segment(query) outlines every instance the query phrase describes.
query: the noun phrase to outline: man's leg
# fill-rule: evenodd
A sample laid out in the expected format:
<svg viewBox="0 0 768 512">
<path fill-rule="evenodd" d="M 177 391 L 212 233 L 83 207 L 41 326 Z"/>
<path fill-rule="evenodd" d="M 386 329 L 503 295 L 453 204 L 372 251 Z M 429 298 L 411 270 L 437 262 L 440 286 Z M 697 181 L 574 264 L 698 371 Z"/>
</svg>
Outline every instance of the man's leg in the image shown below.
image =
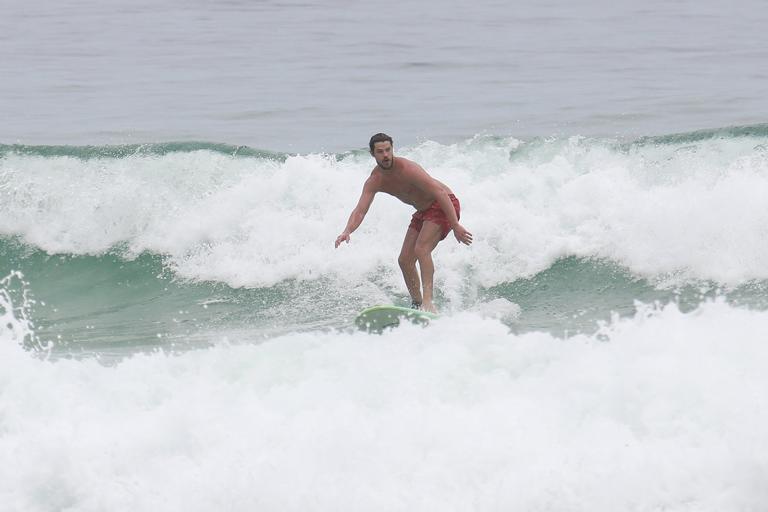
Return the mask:
<svg viewBox="0 0 768 512">
<path fill-rule="evenodd" d="M 418 304 L 422 304 L 421 284 L 416 266 L 416 259 L 415 250 L 416 242 L 419 236 L 419 232 L 414 229 L 408 228 L 398 260 L 407 288 L 413 303 Z"/>
<path fill-rule="evenodd" d="M 434 266 L 431 254 L 441 239 L 442 231 L 441 227 L 436 223 L 429 221 L 424 221 L 422 228 L 415 243 L 414 252 L 419 265 L 423 291 L 423 297 L 422 308 L 427 311 L 437 312 L 433 302 L 433 288 Z"/>
</svg>

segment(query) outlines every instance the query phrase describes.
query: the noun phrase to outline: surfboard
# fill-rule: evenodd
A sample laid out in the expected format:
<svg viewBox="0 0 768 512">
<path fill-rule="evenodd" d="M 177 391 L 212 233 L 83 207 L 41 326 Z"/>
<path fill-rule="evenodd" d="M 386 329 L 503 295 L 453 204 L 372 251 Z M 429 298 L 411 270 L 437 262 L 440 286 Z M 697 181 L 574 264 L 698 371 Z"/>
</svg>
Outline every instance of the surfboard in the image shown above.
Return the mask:
<svg viewBox="0 0 768 512">
<path fill-rule="evenodd" d="M 402 320 L 409 321 L 415 324 L 426 325 L 432 320 L 438 317 L 436 314 L 404 307 L 389 305 L 380 305 L 369 307 L 358 314 L 355 320 L 355 324 L 359 329 L 371 332 L 380 332 L 389 327 L 395 327 L 399 325 Z"/>
</svg>

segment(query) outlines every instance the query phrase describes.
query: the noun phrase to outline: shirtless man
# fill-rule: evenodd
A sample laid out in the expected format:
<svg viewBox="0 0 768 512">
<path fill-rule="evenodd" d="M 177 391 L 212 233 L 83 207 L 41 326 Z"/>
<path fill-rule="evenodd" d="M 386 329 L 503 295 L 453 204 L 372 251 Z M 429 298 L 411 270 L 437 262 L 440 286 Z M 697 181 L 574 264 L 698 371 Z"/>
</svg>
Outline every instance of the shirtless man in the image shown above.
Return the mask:
<svg viewBox="0 0 768 512">
<path fill-rule="evenodd" d="M 437 312 L 433 302 L 433 283 L 434 267 L 431 254 L 437 245 L 452 230 L 457 241 L 470 246 L 473 236 L 459 223 L 460 203 L 447 186 L 433 178 L 420 166 L 414 162 L 394 155 L 392 138 L 380 132 L 370 139 L 369 149 L 377 164 L 366 181 L 357 205 L 352 212 L 345 228 L 335 241 L 336 249 L 344 240 L 349 244 L 350 236 L 361 224 L 377 192 L 385 192 L 416 208 L 407 231 L 398 260 L 408 290 L 412 300 L 412 307 L 432 312 Z M 421 277 L 415 268 L 418 260 Z"/>
</svg>

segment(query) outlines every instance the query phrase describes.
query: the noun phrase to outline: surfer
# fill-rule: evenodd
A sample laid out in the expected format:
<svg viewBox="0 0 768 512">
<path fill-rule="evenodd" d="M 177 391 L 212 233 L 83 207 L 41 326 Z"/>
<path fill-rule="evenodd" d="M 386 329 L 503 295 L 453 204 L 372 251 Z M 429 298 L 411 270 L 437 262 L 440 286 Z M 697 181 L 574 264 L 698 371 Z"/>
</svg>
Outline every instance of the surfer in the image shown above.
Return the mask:
<svg viewBox="0 0 768 512">
<path fill-rule="evenodd" d="M 409 224 L 398 260 L 408 290 L 412 300 L 412 307 L 436 313 L 436 309 L 433 303 L 433 284 L 434 266 L 431 253 L 437 245 L 452 230 L 457 241 L 467 245 L 472 243 L 472 235 L 460 223 L 460 202 L 446 185 L 433 178 L 418 164 L 402 157 L 395 157 L 393 153 L 393 139 L 385 134 L 379 133 L 372 136 L 369 142 L 369 149 L 377 164 L 364 184 L 360 199 L 351 214 L 344 230 L 334 242 L 337 249 L 342 242 L 350 242 L 350 234 L 360 226 L 377 192 L 387 193 L 414 207 L 417 211 L 413 215 Z M 416 262 L 418 262 L 421 276 L 417 270 Z"/>
</svg>

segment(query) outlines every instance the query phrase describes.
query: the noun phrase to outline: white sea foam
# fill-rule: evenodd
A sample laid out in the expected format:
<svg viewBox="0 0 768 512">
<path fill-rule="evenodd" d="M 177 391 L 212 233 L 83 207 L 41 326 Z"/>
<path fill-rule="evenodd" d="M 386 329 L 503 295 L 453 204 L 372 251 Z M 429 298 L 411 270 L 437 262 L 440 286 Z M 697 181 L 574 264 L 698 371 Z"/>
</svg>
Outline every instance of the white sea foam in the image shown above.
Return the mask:
<svg viewBox="0 0 768 512">
<path fill-rule="evenodd" d="M 442 319 L 426 329 L 408 325 L 380 336 L 339 332 L 292 334 L 260 344 L 225 344 L 176 356 L 140 354 L 111 368 L 90 360 L 48 362 L 29 357 L 0 324 L 0 460 L 14 462 L 0 464 L 0 500 L 5 510 L 89 512 L 93 511 L 338 510 L 538 510 L 545 511 L 688 510 L 693 511 L 762 510 L 768 507 L 768 401 L 764 392 L 768 385 L 768 313 L 740 309 L 713 301 L 686 315 L 671 306 L 660 309 L 642 307 L 634 318 L 616 319 L 596 335 L 561 340 L 544 333 L 511 334 L 502 323 L 467 313 Z"/>
<path fill-rule="evenodd" d="M 30 317 L 30 310 L 35 301 L 29 295 L 27 285 L 21 272 L 13 271 L 6 276 L 0 279 L 0 336 L 3 343 L 11 342 L 18 345 L 36 349 L 44 348 L 35 334 L 34 327 Z"/>
<path fill-rule="evenodd" d="M 575 138 L 530 142 L 479 137 L 449 147 L 430 142 L 400 150 L 454 189 L 462 203 L 462 223 L 475 234 L 476 243 L 470 248 L 459 246 L 451 236 L 437 251 L 439 284 L 450 294 L 457 293 L 468 277 L 487 286 L 537 273 L 565 255 L 605 258 L 627 267 L 634 273 L 654 278 L 711 279 L 728 286 L 768 277 L 768 211 L 764 206 L 768 191 L 768 156 L 759 138 L 724 138 L 684 145 L 650 145 L 616 149 L 612 143 Z M 412 210 L 389 196 L 379 196 L 350 244 L 334 251 L 332 242 L 344 226 L 374 161 L 365 154 L 340 159 L 322 155 L 291 156 L 284 162 L 254 158 L 233 158 L 206 150 L 153 156 L 82 160 L 73 158 L 8 155 L 0 161 L 0 233 L 20 235 L 27 242 L 53 253 L 99 253 L 121 243 L 134 253 L 149 251 L 166 254 L 178 274 L 194 279 L 223 281 L 235 286 L 264 286 L 287 279 L 334 275 L 350 283 L 382 268 L 392 269 Z M 384 277 L 399 286 L 399 274 L 394 270 Z"/>
</svg>

